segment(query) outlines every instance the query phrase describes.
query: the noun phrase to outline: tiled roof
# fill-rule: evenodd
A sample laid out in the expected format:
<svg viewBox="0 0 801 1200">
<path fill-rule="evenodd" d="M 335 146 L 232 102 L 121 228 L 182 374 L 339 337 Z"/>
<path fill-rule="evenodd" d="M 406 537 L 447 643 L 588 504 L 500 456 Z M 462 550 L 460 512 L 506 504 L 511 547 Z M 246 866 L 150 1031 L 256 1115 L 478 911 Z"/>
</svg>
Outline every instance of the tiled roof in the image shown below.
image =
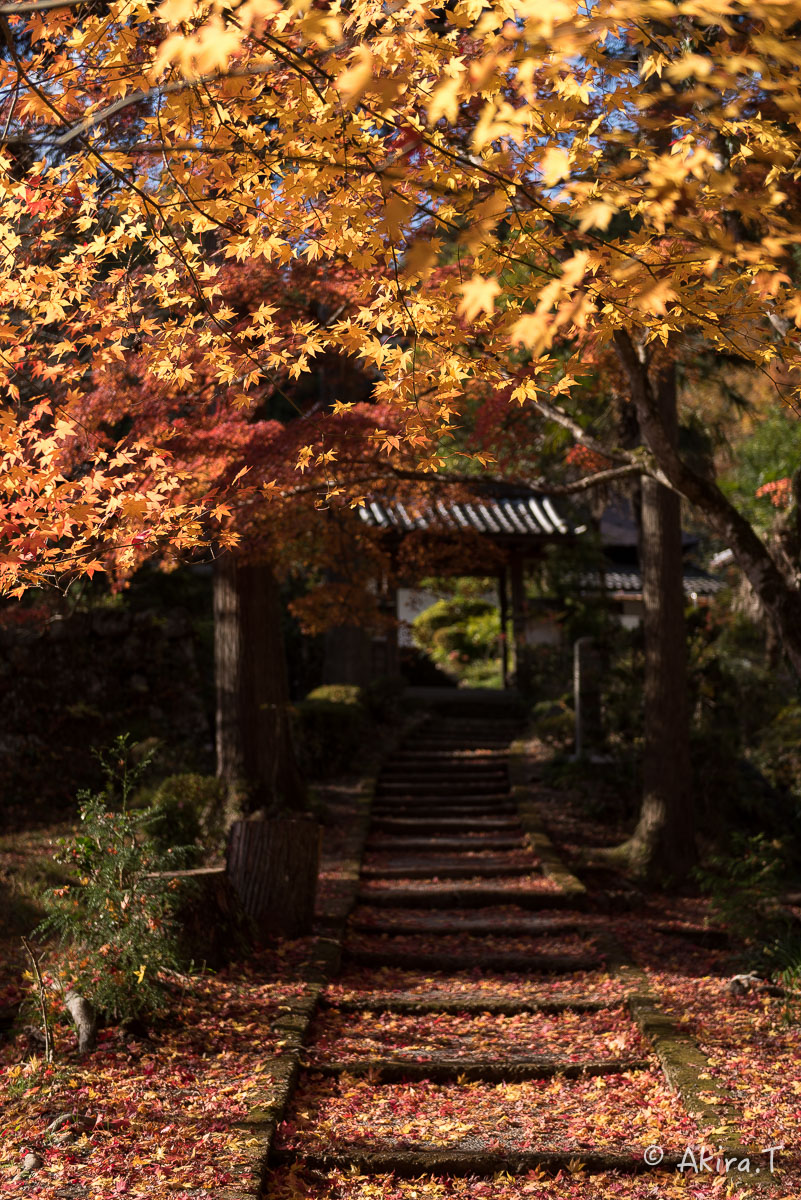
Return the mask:
<svg viewBox="0 0 801 1200">
<path fill-rule="evenodd" d="M 576 528 L 557 511 L 551 498 L 544 494 L 498 498 L 490 496 L 458 503 L 450 500 L 438 500 L 424 506 L 403 504 L 397 501 L 369 500 L 358 510 L 364 522 L 375 527 L 406 532 L 429 529 L 439 532 L 467 531 L 495 536 L 520 537 L 541 536 L 557 536 L 583 532 L 584 527 Z"/>
<path fill-rule="evenodd" d="M 615 565 L 607 567 L 604 573 L 605 589 L 610 592 L 619 592 L 635 595 L 641 594 L 643 587 L 641 574 L 636 567 L 623 567 Z M 725 586 L 722 581 L 693 565 L 684 565 L 684 591 L 689 595 L 713 595 Z M 581 578 L 581 586 L 588 588 L 598 587 L 599 574 L 588 573 Z"/>
</svg>

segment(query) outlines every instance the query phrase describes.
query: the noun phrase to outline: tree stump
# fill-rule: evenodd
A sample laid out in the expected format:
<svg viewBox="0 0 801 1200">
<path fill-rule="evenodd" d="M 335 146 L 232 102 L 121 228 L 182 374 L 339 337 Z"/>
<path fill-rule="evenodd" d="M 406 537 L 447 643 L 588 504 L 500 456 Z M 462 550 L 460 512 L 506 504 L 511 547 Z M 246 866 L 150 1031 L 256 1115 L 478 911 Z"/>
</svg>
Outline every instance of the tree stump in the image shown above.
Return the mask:
<svg viewBox="0 0 801 1200">
<path fill-rule="evenodd" d="M 232 826 L 229 838 L 227 865 L 228 876 L 247 914 L 260 934 L 294 937 L 309 933 L 313 926 L 320 851 L 320 826 L 311 817 L 287 816 L 236 821 Z"/>
<path fill-rule="evenodd" d="M 180 947 L 182 957 L 217 968 L 223 966 L 239 954 L 245 954 L 252 943 L 254 928 L 223 867 L 170 872 L 166 877 L 178 881 L 179 890 L 175 916 L 181 932 Z"/>
</svg>

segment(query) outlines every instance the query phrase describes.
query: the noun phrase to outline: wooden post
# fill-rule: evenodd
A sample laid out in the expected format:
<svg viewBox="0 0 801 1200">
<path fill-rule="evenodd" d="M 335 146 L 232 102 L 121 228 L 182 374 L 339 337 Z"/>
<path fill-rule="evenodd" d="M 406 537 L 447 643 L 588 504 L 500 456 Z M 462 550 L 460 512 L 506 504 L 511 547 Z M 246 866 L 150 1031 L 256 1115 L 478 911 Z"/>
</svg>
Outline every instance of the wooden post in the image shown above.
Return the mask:
<svg viewBox="0 0 801 1200">
<path fill-rule="evenodd" d="M 505 690 L 509 688 L 509 660 L 508 637 L 508 600 L 506 567 L 498 574 L 498 583 L 501 633 L 501 653 L 502 685 Z"/>
<path fill-rule="evenodd" d="M 525 635 L 526 611 L 526 603 L 522 552 L 514 552 L 510 562 L 512 614 L 513 633 L 515 656 L 515 679 L 517 688 L 521 691 L 525 691 L 529 683 L 529 676 Z"/>
<path fill-rule="evenodd" d="M 602 738 L 600 678 L 600 660 L 593 637 L 581 637 L 574 643 L 574 692 L 575 714 L 575 754 L 577 758 L 599 750 Z"/>
<path fill-rule="evenodd" d="M 227 874 L 258 934 L 296 937 L 309 933 L 313 926 L 320 851 L 320 826 L 312 818 L 295 816 L 236 821 L 231 828 L 227 860 Z"/>
</svg>

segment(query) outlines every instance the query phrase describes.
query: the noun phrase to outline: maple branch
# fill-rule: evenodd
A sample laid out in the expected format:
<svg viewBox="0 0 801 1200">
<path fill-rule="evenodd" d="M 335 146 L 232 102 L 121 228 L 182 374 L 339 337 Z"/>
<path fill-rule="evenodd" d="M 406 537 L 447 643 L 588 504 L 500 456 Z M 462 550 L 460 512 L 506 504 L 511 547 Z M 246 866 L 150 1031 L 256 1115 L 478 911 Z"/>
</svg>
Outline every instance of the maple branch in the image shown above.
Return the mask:
<svg viewBox="0 0 801 1200">
<path fill-rule="evenodd" d="M 48 11 L 54 9 L 77 8 L 91 0 L 26 0 L 26 2 L 15 4 L 0 5 L 0 16 L 7 17 L 18 15 L 33 14 L 42 11 Z"/>
<path fill-rule="evenodd" d="M 631 463 L 626 465 L 597 472 L 567 484 L 559 484 L 543 483 L 542 490 L 550 495 L 569 495 L 585 491 L 636 474 L 650 474 L 649 468 L 640 463 Z"/>
</svg>

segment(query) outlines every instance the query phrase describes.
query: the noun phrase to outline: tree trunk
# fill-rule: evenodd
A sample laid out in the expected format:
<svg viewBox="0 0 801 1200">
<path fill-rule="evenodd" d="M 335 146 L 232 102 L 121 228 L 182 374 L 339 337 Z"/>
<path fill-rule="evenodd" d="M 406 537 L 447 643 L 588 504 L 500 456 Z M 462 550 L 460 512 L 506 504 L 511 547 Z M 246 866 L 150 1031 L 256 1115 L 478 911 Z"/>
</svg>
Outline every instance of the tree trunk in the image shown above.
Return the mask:
<svg viewBox="0 0 801 1200">
<path fill-rule="evenodd" d="M 216 561 L 214 578 L 215 666 L 217 701 L 217 772 L 225 786 L 231 811 L 275 813 L 284 810 L 304 811 L 307 794 L 295 754 L 290 720 L 288 683 L 281 623 L 280 598 L 277 582 L 268 564 L 241 564 L 229 553 Z"/>
<path fill-rule="evenodd" d="M 64 1004 L 72 1019 L 75 1026 L 78 1042 L 77 1048 L 80 1055 L 92 1052 L 96 1048 L 97 1038 L 97 1013 L 92 1003 L 75 991 L 70 989 L 64 994 Z"/>
<path fill-rule="evenodd" d="M 696 859 L 695 830 L 690 757 L 687 661 L 680 496 L 650 476 L 641 477 L 640 526 L 640 566 L 643 584 L 645 660 L 644 704 L 643 795 L 638 827 L 625 847 L 627 858 L 638 874 L 659 880 L 685 875 Z M 650 374 L 646 362 L 638 361 L 642 386 L 647 389 L 659 411 L 660 424 L 674 447 L 678 438 L 678 428 L 675 363 L 665 358 Z"/>
<path fill-rule="evenodd" d="M 687 685 L 687 658 L 679 496 L 649 477 L 642 480 L 642 532 L 641 565 L 643 580 L 645 657 L 644 711 L 643 796 L 639 822 L 631 843 L 632 861 L 642 872 L 664 878 L 684 875 L 695 860 L 694 815 L 692 802 Z"/>
<path fill-rule="evenodd" d="M 235 889 L 224 868 L 198 868 L 158 874 L 175 882 L 178 894 L 175 917 L 180 933 L 180 951 L 183 959 L 218 969 L 224 966 L 236 957 L 245 956 L 251 947 L 254 930 Z"/>
<path fill-rule="evenodd" d="M 315 821 L 301 816 L 265 820 L 252 819 L 234 822 L 230 834 L 227 867 L 228 876 L 257 932 L 293 937 L 309 933 L 313 925 L 320 850 L 320 828 Z"/>
</svg>

